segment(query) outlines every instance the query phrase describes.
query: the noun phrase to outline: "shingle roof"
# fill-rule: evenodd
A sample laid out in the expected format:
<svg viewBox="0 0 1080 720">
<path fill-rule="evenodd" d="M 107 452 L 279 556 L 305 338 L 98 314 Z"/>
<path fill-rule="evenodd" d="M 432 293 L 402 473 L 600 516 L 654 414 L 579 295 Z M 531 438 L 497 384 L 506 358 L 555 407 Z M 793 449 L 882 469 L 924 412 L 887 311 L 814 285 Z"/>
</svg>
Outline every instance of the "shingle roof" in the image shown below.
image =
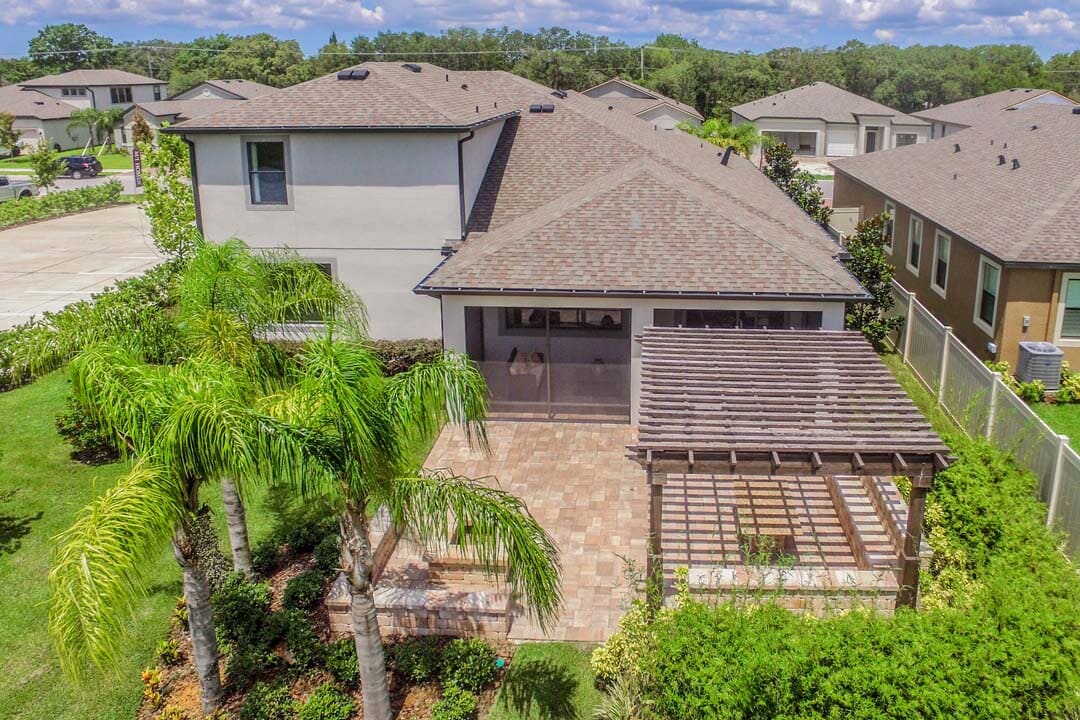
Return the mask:
<svg viewBox="0 0 1080 720">
<path fill-rule="evenodd" d="M 986 121 L 995 113 L 1051 93 L 1064 104 L 1073 102 L 1051 90 L 1024 88 L 1013 88 L 989 94 L 927 109 L 913 114 L 929 121 L 960 125 L 970 127 Z"/>
<path fill-rule="evenodd" d="M 616 77 L 583 91 L 585 95 L 601 100 L 616 108 L 634 115 L 639 115 L 649 110 L 665 104 L 669 105 L 700 120 L 704 120 L 704 116 L 694 107 L 627 80 Z M 624 97 L 603 95 L 599 96 L 591 95 L 591 91 L 602 87 L 611 83 L 617 83 L 649 96 L 650 97 Z"/>
<path fill-rule="evenodd" d="M 515 289 L 541 289 L 551 291 L 734 295 L 862 296 L 862 289 L 835 257 L 840 250 L 830 237 L 748 162 L 734 154 L 725 167 L 715 148 L 679 131 L 662 131 L 581 94 L 571 93 L 564 99 L 545 97 L 556 105 L 553 113 L 523 113 L 505 124 L 469 219 L 470 235 L 464 246 L 419 285 L 420 292 L 496 291 Z M 465 73 L 474 84 L 498 91 L 506 103 L 520 107 L 551 91 L 507 72 Z"/>
<path fill-rule="evenodd" d="M 97 86 L 115 85 L 166 84 L 160 80 L 121 70 L 109 69 L 81 69 L 53 75 L 48 75 L 21 83 L 19 84 L 25 87 Z"/>
<path fill-rule="evenodd" d="M 958 132 L 938 141 L 832 161 L 836 170 L 863 183 L 1004 262 L 1067 265 L 1080 264 L 1080 173 L 1080 115 L 1063 106 L 1036 105 L 1019 112 L 1002 112 L 984 124 Z M 1019 167 L 1013 170 L 1013 159 L 1019 160 Z"/>
<path fill-rule="evenodd" d="M 138 108 L 155 117 L 173 117 L 177 122 L 205 115 L 222 110 L 243 101 L 238 99 L 192 99 L 190 100 L 167 100 L 139 103 L 135 105 L 126 112 L 125 116 L 132 115 Z"/>
<path fill-rule="evenodd" d="M 498 98 L 481 88 L 470 86 L 458 72 L 449 72 L 431 64 L 419 64 L 422 72 L 416 73 L 397 63 L 370 62 L 359 65 L 354 69 L 367 69 L 371 72 L 365 80 L 338 80 L 335 73 L 252 99 L 220 112 L 188 121 L 175 127 L 184 132 L 201 132 L 274 129 L 369 129 L 424 128 L 451 129 L 473 127 L 505 115 L 512 109 L 498 106 Z"/>
<path fill-rule="evenodd" d="M 56 119 L 67 119 L 76 107 L 68 103 L 58 100 L 36 90 L 25 90 L 15 85 L 0 87 L 0 112 L 4 112 L 17 117 L 30 117 L 43 120 Z"/>
<path fill-rule="evenodd" d="M 824 82 L 816 82 L 746 103 L 732 108 L 732 112 L 752 121 L 762 118 L 789 118 L 818 119 L 831 123 L 858 123 L 858 115 L 877 115 L 892 116 L 894 124 L 927 125 L 926 121 L 907 114 Z"/>
<path fill-rule="evenodd" d="M 205 84 L 236 95 L 242 99 L 251 99 L 277 91 L 279 88 L 252 81 L 241 79 L 219 79 L 203 81 Z"/>
</svg>

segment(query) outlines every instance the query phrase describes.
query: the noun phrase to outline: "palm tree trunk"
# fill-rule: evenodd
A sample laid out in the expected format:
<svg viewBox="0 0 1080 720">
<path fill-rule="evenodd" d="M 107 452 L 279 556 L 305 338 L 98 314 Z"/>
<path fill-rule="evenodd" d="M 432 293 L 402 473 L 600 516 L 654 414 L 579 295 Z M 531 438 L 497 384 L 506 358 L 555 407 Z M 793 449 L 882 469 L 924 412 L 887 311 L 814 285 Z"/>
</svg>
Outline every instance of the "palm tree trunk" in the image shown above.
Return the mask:
<svg viewBox="0 0 1080 720">
<path fill-rule="evenodd" d="M 224 510 L 226 516 L 229 538 L 232 554 L 234 571 L 238 572 L 249 578 L 254 576 L 246 519 L 245 509 L 236 487 L 230 478 L 224 477 L 221 481 Z"/>
<path fill-rule="evenodd" d="M 391 720 L 392 716 L 384 650 L 381 640 L 371 578 L 373 559 L 368 532 L 368 525 L 363 503 L 349 502 L 341 522 L 342 536 L 342 559 L 351 592 L 351 616 L 358 662 L 363 701 L 363 712 L 365 720 Z"/>
<path fill-rule="evenodd" d="M 188 624 L 193 650 L 193 657 L 199 685 L 201 706 L 204 714 L 211 714 L 221 705 L 222 687 L 218 661 L 218 649 L 211 602 L 211 589 L 205 575 L 185 550 L 187 546 L 182 531 L 178 531 L 174 544 L 174 554 L 183 571 L 184 598 L 188 613 Z"/>
</svg>

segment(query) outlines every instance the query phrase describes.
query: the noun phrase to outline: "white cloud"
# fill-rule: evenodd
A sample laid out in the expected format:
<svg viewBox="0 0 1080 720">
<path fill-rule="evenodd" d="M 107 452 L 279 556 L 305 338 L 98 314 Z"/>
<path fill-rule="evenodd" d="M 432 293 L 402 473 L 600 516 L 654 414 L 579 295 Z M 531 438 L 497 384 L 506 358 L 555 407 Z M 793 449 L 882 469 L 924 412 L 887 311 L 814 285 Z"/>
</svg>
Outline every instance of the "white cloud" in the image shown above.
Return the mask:
<svg viewBox="0 0 1080 720">
<path fill-rule="evenodd" d="M 896 34 L 895 30 L 882 28 L 874 29 L 874 34 L 875 38 L 883 42 L 890 42 L 895 38 Z"/>
</svg>

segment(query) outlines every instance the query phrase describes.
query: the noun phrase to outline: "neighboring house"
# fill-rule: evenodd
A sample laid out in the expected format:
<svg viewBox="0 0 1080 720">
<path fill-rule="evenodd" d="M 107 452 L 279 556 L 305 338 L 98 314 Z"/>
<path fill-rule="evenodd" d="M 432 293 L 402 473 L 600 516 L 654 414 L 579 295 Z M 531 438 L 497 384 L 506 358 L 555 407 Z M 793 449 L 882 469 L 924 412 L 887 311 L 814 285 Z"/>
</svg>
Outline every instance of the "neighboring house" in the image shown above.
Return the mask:
<svg viewBox="0 0 1080 720">
<path fill-rule="evenodd" d="M 1020 340 L 1049 341 L 1061 347 L 1071 364 L 1080 365 L 1080 191 L 1076 170 L 1080 165 L 1080 109 L 1049 105 L 1034 105 L 1021 112 L 1001 112 L 976 127 L 956 132 L 946 139 L 873 156 L 835 160 L 834 206 L 859 208 L 862 219 L 885 211 L 893 217 L 888 247 L 899 284 L 916 293 L 920 301 L 982 359 L 1004 359 L 1015 368 Z"/>
<path fill-rule="evenodd" d="M 158 130 L 164 123 L 173 124 L 221 110 L 233 103 L 239 102 L 275 92 L 277 88 L 255 82 L 238 79 L 205 81 L 186 91 L 166 100 L 137 103 L 127 110 L 116 133 L 116 142 L 127 147 L 132 146 L 132 125 L 136 115 L 141 115 L 152 130 Z"/>
<path fill-rule="evenodd" d="M 606 102 L 610 107 L 630 114 L 655 125 L 662 129 L 675 129 L 682 121 L 698 126 L 705 119 L 696 109 L 691 106 L 660 94 L 652 90 L 620 78 L 614 78 L 583 91 L 584 95 Z"/>
<path fill-rule="evenodd" d="M 120 70 L 106 69 L 71 70 L 62 74 L 50 75 L 21 83 L 21 87 L 36 90 L 78 108 L 92 108 L 107 110 L 119 107 L 127 108 L 135 103 L 163 100 L 167 91 L 167 82 Z"/>
<path fill-rule="evenodd" d="M 912 114 L 931 123 L 931 138 L 943 138 L 952 133 L 993 120 L 997 112 L 1009 110 L 1017 110 L 1044 104 L 1076 106 L 1078 103 L 1063 95 L 1051 90 L 1024 88 L 1013 88 L 948 104 L 936 106 Z"/>
<path fill-rule="evenodd" d="M 169 100 L 198 100 L 209 99 L 242 100 L 252 99 L 275 91 L 279 88 L 252 81 L 240 79 L 225 79 L 221 80 L 208 80 L 200 83 L 194 87 L 173 96 Z"/>
<path fill-rule="evenodd" d="M 733 124 L 752 122 L 761 133 L 783 142 L 799 155 L 814 157 L 840 157 L 864 154 L 891 148 L 928 142 L 930 135 L 929 122 L 823 82 L 816 82 L 740 105 L 732 109 Z"/>
<path fill-rule="evenodd" d="M 73 105 L 56 99 L 36 90 L 28 90 L 13 85 L 0 88 L 0 112 L 11 114 L 15 118 L 14 127 L 20 134 L 19 144 L 23 147 L 35 145 L 44 138 L 56 149 L 65 150 L 84 146 L 86 139 L 86 128 L 72 128 L 70 133 L 67 128 L 71 112 L 76 109 Z"/>
<path fill-rule="evenodd" d="M 665 133 L 579 93 L 565 95 L 506 72 L 450 72 L 432 65 L 368 63 L 167 128 L 191 142 L 199 224 L 212 242 L 236 236 L 254 247 L 291 246 L 354 288 L 368 305 L 371 333 L 379 337 L 442 337 L 446 346 L 468 353 L 485 370 L 496 406 L 539 406 L 546 413 L 561 407 L 636 417 L 641 351 L 633 339 L 648 325 L 761 328 L 842 329 L 845 303 L 867 295 L 838 259 L 840 247 L 747 161 L 681 133 Z"/>
</svg>

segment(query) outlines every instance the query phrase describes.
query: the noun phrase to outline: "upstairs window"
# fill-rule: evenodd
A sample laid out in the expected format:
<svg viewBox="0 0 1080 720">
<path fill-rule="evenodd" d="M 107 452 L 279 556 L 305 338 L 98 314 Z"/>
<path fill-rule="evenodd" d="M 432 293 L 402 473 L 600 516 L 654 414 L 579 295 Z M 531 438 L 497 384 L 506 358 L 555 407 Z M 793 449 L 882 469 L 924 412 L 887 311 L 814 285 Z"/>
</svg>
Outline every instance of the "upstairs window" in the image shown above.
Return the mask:
<svg viewBox="0 0 1080 720">
<path fill-rule="evenodd" d="M 895 133 L 895 147 L 907 146 L 916 144 L 917 140 L 917 135 L 913 133 Z"/>
<path fill-rule="evenodd" d="M 907 269 L 918 277 L 920 265 L 922 248 L 923 230 L 923 221 L 919 218 L 912 215 L 909 221 L 908 248 Z"/>
<path fill-rule="evenodd" d="M 980 262 L 979 275 L 977 289 L 975 323 L 988 333 L 993 336 L 1000 280 L 1000 266 L 983 257 Z"/>
<path fill-rule="evenodd" d="M 1062 320 L 1060 336 L 1065 339 L 1080 340 L 1080 275 L 1074 274 L 1064 276 L 1062 291 Z"/>
<path fill-rule="evenodd" d="M 284 141 L 254 141 L 246 143 L 246 156 L 251 205 L 288 205 L 286 168 L 285 145 Z"/>
<path fill-rule="evenodd" d="M 86 95 L 86 89 L 81 87 L 77 88 L 62 88 L 61 92 L 63 97 L 77 97 Z"/>
<path fill-rule="evenodd" d="M 887 251 L 892 255 L 893 249 L 893 240 L 895 228 L 896 209 L 894 204 L 887 200 L 884 205 L 884 212 L 888 217 L 884 224 L 882 229 L 884 244 Z"/>
<path fill-rule="evenodd" d="M 945 297 L 947 284 L 951 249 L 951 237 L 939 231 L 935 235 L 934 267 L 931 282 L 932 287 L 940 296 Z"/>
<path fill-rule="evenodd" d="M 112 104 L 117 104 L 132 103 L 132 91 L 130 87 L 112 87 L 110 90 L 110 95 Z"/>
<path fill-rule="evenodd" d="M 161 86 L 155 85 L 153 88 L 153 98 L 156 102 L 161 100 Z"/>
</svg>

